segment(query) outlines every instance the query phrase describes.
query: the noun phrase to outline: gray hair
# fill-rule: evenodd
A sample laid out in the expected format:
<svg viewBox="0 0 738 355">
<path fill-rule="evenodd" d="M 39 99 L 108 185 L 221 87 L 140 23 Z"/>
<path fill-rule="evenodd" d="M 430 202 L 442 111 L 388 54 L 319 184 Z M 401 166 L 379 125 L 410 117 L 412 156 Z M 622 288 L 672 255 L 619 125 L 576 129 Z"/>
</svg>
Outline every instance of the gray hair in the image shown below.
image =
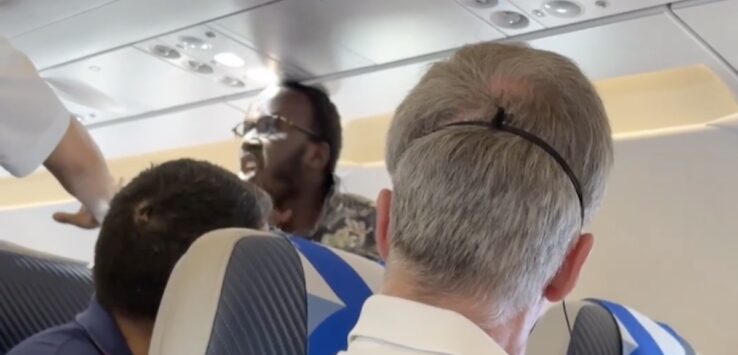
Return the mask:
<svg viewBox="0 0 738 355">
<path fill-rule="evenodd" d="M 397 264 L 415 276 L 419 285 L 430 292 L 448 292 L 492 299 L 497 307 L 495 313 L 501 321 L 539 300 L 546 285 L 555 276 L 582 224 L 588 223 L 599 207 L 613 158 L 611 132 L 603 105 L 593 86 L 573 62 L 559 55 L 522 46 L 486 43 L 464 47 L 448 60 L 434 64 L 399 107 L 389 130 L 386 161 L 395 190 L 391 215 L 393 238 L 388 270 L 390 275 Z M 482 127 L 465 126 L 441 128 L 449 123 L 461 121 L 490 121 L 501 107 L 509 114 L 508 125 L 536 135 L 555 149 L 568 163 L 582 187 L 585 221 L 581 220 L 579 201 L 570 180 L 555 160 L 541 148 L 515 135 Z"/>
</svg>

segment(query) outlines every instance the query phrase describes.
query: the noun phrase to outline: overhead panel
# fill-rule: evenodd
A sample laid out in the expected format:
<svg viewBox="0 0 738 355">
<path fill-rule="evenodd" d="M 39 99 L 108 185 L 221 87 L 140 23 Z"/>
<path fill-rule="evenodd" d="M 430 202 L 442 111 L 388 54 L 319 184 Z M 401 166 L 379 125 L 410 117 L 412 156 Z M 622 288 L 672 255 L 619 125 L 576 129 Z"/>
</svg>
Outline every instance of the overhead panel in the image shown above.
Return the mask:
<svg viewBox="0 0 738 355">
<path fill-rule="evenodd" d="M 674 0 L 630 0 L 630 1 L 618 0 L 507 0 L 523 11 L 528 16 L 533 18 L 547 28 L 549 28 L 596 19 L 623 13 L 635 11 L 675 2 Z"/>
<path fill-rule="evenodd" d="M 529 42 L 533 47 L 557 52 L 573 59 L 591 79 L 596 80 L 699 64 L 704 64 L 721 77 L 734 91 L 738 90 L 738 83 L 735 78 L 733 72 L 708 51 L 664 9 L 647 16 L 580 30 L 534 40 Z"/>
<path fill-rule="evenodd" d="M 189 27 L 240 11 L 245 11 L 257 6 L 263 5 L 276 0 L 163 0 L 127 0 L 113 2 L 106 6 L 94 8 L 74 16 L 17 36 L 13 38 L 13 43 L 30 57 L 38 67 L 42 69 L 61 64 L 134 43 L 166 33 Z M 61 7 L 81 0 L 66 0 L 62 1 L 43 1 L 43 3 L 57 3 Z M 33 3 L 39 1 L 13 0 L 10 3 Z M 5 12 L 0 5 L 0 14 Z"/>
<path fill-rule="evenodd" d="M 54 0 L 36 0 L 32 1 L 24 0 L 0 0 L 0 35 L 9 38 L 44 27 L 80 14 L 109 4 L 119 0 L 66 0 L 62 1 Z"/>
<path fill-rule="evenodd" d="M 738 68 L 738 22 L 736 22 L 736 15 L 738 15 L 738 1 L 732 0 L 728 1 L 717 1 L 698 5 L 682 6 L 675 6 L 674 10 L 677 15 L 682 19 L 702 38 L 735 68 Z"/>
<path fill-rule="evenodd" d="M 296 79 L 304 79 L 307 75 L 298 69 L 286 66 L 271 58 L 262 54 L 207 25 L 201 25 L 146 41 L 135 45 L 141 50 L 151 53 L 154 57 L 191 72 L 210 75 L 222 84 L 238 89 L 247 90 L 252 90 L 264 87 L 277 82 L 283 77 L 288 77 Z"/>
<path fill-rule="evenodd" d="M 523 11 L 516 5 L 510 1 L 487 0 L 455 0 L 461 5 L 481 19 L 507 36 L 512 36 L 541 30 L 545 27 L 539 22 L 535 16 L 531 16 Z"/>
<path fill-rule="evenodd" d="M 99 123 L 122 117 L 140 114 L 163 109 L 195 101 L 232 94 L 243 90 L 243 88 L 225 85 L 220 78 L 212 73 L 204 73 L 179 67 L 164 60 L 159 60 L 146 51 L 136 48 L 129 47 L 43 72 L 43 77 L 49 81 L 72 113 L 82 115 L 87 123 Z"/>
<path fill-rule="evenodd" d="M 343 122 L 365 117 L 390 114 L 418 81 L 432 62 L 426 61 L 350 77 L 342 79 L 323 82 L 321 85 L 336 89 L 331 91 L 331 99 L 336 105 Z M 245 98 L 228 102 L 234 108 L 245 111 L 254 98 Z"/>
<path fill-rule="evenodd" d="M 338 40 L 334 24 L 330 20 L 330 13 L 323 8 L 318 0 L 284 0 L 277 3 L 225 18 L 210 24 L 216 28 L 267 55 L 282 62 L 299 68 L 313 76 L 323 75 L 334 72 L 370 66 L 376 63 L 343 46 Z"/>
<path fill-rule="evenodd" d="M 256 49 L 288 63 L 292 63 L 306 70 L 314 76 L 343 71 L 399 60 L 458 47 L 464 44 L 503 38 L 505 36 L 451 0 L 407 0 L 403 1 L 383 0 L 368 1 L 350 0 L 286 0 L 282 2 L 217 21 L 217 25 L 253 45 Z"/>
<path fill-rule="evenodd" d="M 501 39 L 504 35 L 486 24 L 452 1 L 444 0 L 375 0 L 371 1 L 357 0 L 318 0 L 322 8 L 327 13 L 340 42 L 355 52 L 377 63 L 384 63 L 459 47 L 465 44 Z"/>
</svg>

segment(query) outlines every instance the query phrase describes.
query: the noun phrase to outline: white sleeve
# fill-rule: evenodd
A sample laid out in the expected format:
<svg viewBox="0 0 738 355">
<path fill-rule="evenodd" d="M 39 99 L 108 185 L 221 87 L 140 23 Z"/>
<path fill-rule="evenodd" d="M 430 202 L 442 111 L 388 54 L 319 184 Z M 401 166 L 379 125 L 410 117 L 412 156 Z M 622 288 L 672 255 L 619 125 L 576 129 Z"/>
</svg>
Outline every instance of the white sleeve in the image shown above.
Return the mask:
<svg viewBox="0 0 738 355">
<path fill-rule="evenodd" d="M 16 176 L 23 176 L 31 173 L 46 160 L 61 140 L 69 127 L 71 116 L 49 86 L 38 74 L 34 66 L 26 56 L 12 47 L 6 39 L 0 37 L 0 166 Z"/>
</svg>

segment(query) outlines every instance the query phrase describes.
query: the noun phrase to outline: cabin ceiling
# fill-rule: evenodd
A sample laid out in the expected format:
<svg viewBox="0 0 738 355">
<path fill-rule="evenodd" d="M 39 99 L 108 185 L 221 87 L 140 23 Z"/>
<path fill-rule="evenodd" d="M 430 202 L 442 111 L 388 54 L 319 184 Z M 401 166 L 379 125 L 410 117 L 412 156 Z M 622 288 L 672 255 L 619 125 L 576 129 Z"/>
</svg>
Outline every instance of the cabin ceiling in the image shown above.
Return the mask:
<svg viewBox="0 0 738 355">
<path fill-rule="evenodd" d="M 0 33 L 29 55 L 71 111 L 90 128 L 106 154 L 121 156 L 230 138 L 229 127 L 239 121 L 251 95 L 281 76 L 322 83 L 330 90 L 345 120 L 390 113 L 431 62 L 445 57 L 456 47 L 482 41 L 524 41 L 537 48 L 555 51 L 573 58 L 593 81 L 699 64 L 715 72 L 734 92 L 738 92 L 738 44 L 734 41 L 738 26 L 731 14 L 738 13 L 738 0 L 709 1 L 623 0 L 587 0 L 561 1 L 526 0 L 206 0 L 0 0 Z M 156 144 L 132 144 L 131 137 L 141 130 Z"/>
</svg>

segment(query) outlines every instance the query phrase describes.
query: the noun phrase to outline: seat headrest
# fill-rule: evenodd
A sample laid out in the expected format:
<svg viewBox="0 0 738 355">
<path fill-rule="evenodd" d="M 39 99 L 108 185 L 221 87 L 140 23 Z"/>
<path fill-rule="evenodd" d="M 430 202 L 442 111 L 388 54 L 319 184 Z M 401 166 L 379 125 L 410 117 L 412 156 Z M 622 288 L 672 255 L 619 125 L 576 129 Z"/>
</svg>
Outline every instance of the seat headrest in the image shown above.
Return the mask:
<svg viewBox="0 0 738 355">
<path fill-rule="evenodd" d="M 16 252 L 22 249 L 12 248 L 17 251 L 0 250 L 0 354 L 4 354 L 13 347 L 30 336 L 49 328 L 63 324 L 73 319 L 76 314 L 86 308 L 93 294 L 91 271 L 84 263 L 41 257 L 34 251 L 32 255 Z M 8 244 L 1 247 L 8 248 Z"/>
<path fill-rule="evenodd" d="M 246 354 L 261 355 L 323 353 L 336 352 L 345 344 L 349 332 L 358 317 L 363 302 L 381 285 L 383 269 L 379 265 L 367 259 L 331 249 L 311 242 L 248 229 L 226 229 L 209 233 L 198 239 L 176 265 L 166 288 L 157 317 L 150 350 L 151 355 L 170 354 L 194 355 L 217 354 Z"/>
<path fill-rule="evenodd" d="M 526 355 L 616 355 L 629 354 L 638 348 L 639 354 L 648 355 L 655 354 L 691 355 L 695 354 L 693 347 L 668 326 L 654 321 L 636 311 L 624 306 L 607 301 L 593 299 L 566 303 L 565 307 L 560 304 L 552 307 L 539 319 L 529 338 Z M 564 312 L 568 315 L 568 322 Z"/>
</svg>

